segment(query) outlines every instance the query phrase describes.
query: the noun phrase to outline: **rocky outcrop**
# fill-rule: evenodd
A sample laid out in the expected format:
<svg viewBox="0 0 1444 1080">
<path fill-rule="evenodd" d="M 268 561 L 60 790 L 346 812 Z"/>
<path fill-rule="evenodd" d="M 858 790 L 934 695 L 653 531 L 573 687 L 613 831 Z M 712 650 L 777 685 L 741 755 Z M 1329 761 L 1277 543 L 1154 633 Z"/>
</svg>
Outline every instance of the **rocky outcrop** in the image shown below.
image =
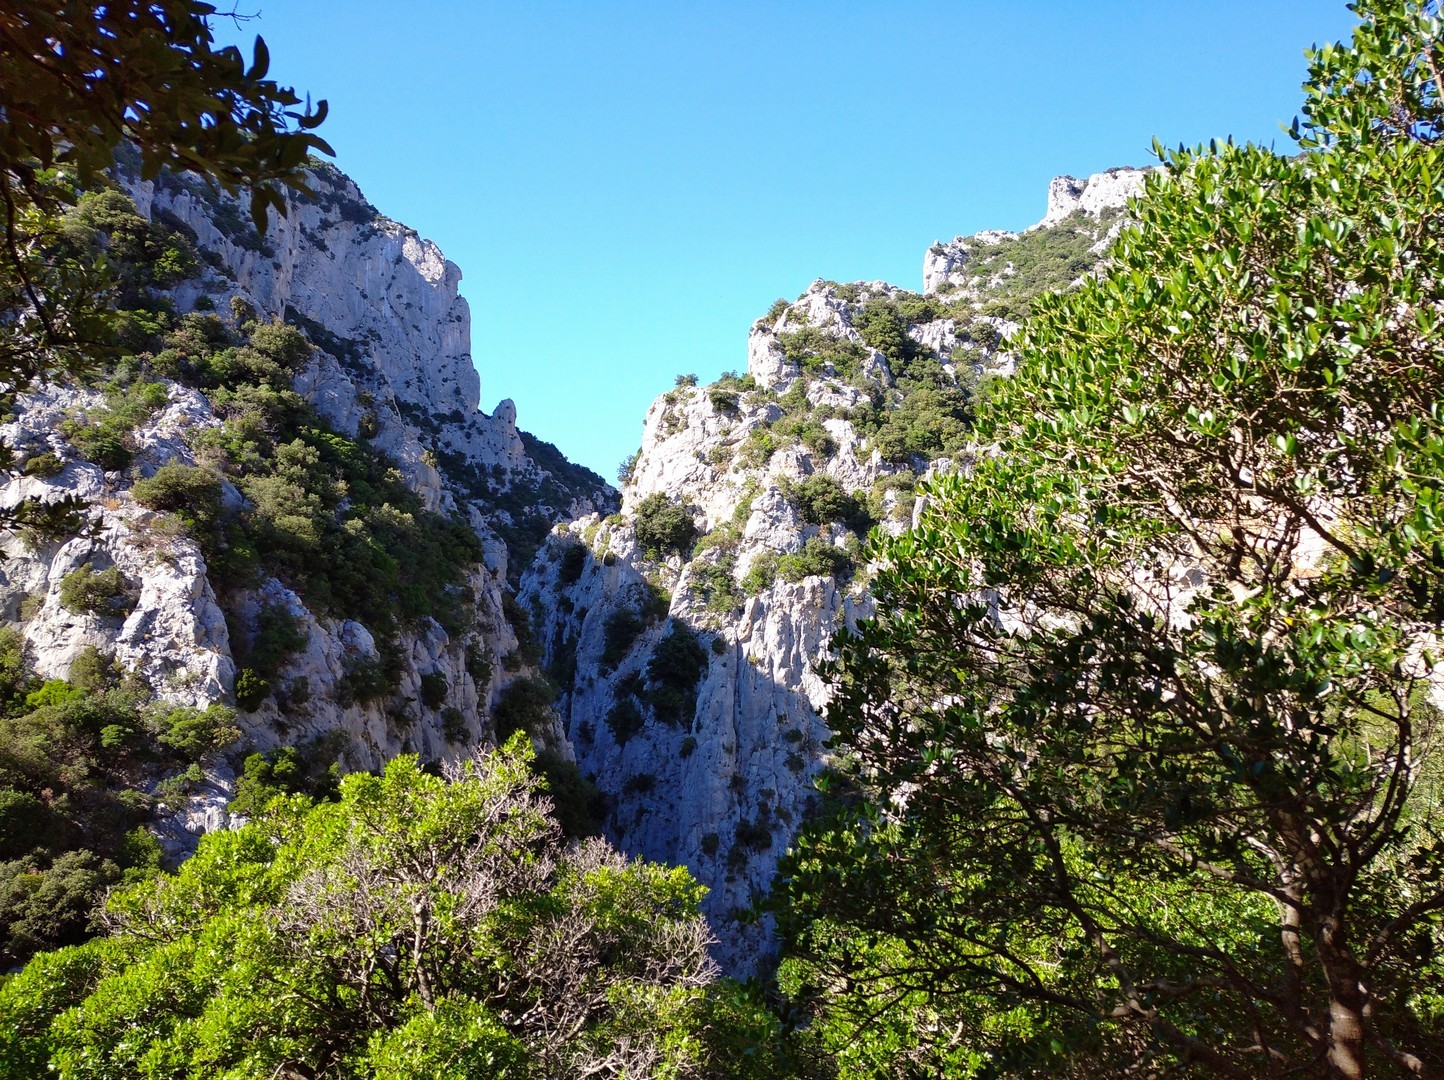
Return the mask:
<svg viewBox="0 0 1444 1080">
<path fill-rule="evenodd" d="M 1124 208 L 1128 200 L 1142 195 L 1146 177 L 1156 169 L 1136 168 L 1115 168 L 1080 179 L 1068 175 L 1056 177 L 1050 182 L 1045 217 L 1033 228 L 1047 228 L 1058 224 L 1074 214 L 1081 212 L 1097 218 L 1106 211 Z"/>
<path fill-rule="evenodd" d="M 994 247 L 1006 240 L 1017 238 L 1016 234 L 1000 230 L 986 230 L 969 237 L 959 237 L 946 244 L 936 240 L 925 253 L 923 267 L 923 293 L 934 293 L 947 283 L 962 284 L 970 277 L 967 271 L 970 254 L 980 248 Z"/>
<path fill-rule="evenodd" d="M 574 515 L 609 503 L 611 489 L 599 478 L 574 468 L 557 477 L 536 461 L 518 428 L 515 404 L 505 399 L 490 416 L 479 410 L 480 378 L 470 353 L 470 311 L 458 290 L 462 272 L 430 240 L 376 212 L 350 179 L 327 165 L 309 174 L 314 197 L 288 196 L 286 216 L 274 217 L 265 238 L 258 235 L 235 202 L 192 177 L 166 175 L 154 183 L 131 178 L 127 186 L 141 210 L 185 231 L 210 260 L 213 270 L 174 288 L 174 304 L 183 311 L 205 296 L 224 311 L 230 296 L 246 300 L 261 314 L 300 325 L 318 349 L 312 364 L 297 380 L 297 387 L 339 431 L 353 436 L 364 419 L 377 425 L 370 441 L 393 457 L 433 509 L 454 509 L 458 501 L 482 503 L 481 523 L 500 512 L 498 502 L 526 505 L 543 516 Z M 555 506 L 540 496 L 562 490 L 568 495 Z M 448 465 L 444 480 L 433 461 Z"/>
<path fill-rule="evenodd" d="M 75 657 L 89 646 L 113 655 L 123 667 L 142 676 L 162 699 L 199 708 L 223 699 L 231 690 L 236 669 L 230 655 L 226 623 L 206 574 L 205 562 L 195 542 L 158 526 L 157 516 L 125 500 L 123 480 L 91 463 L 72 459 L 49 478 L 21 476 L 0 487 L 0 504 L 10 509 L 25 501 L 56 505 L 68 499 L 83 507 L 84 525 L 77 537 L 7 534 L 0 542 L 0 603 L 7 622 L 22 622 L 37 672 L 45 678 L 65 678 Z M 50 388 L 29 396 L 17 419 L 0 430 L 5 445 L 30 459 L 46 453 L 70 456 L 58 429 L 65 415 L 99 402 L 95 391 Z M 142 460 L 187 460 L 188 453 L 180 433 L 216 423 L 200 394 L 174 386 L 170 400 L 138 439 Z M 86 566 L 96 572 L 117 568 L 124 577 L 126 594 L 113 610 L 101 613 L 71 610 L 60 599 L 65 578 Z"/>
</svg>

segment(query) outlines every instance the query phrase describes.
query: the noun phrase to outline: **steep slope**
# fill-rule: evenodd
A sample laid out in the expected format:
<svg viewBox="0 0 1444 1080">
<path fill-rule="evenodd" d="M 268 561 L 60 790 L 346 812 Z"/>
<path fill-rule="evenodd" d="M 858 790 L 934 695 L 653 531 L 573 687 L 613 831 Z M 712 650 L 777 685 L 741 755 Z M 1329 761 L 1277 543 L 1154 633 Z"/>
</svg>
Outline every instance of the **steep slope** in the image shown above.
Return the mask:
<svg viewBox="0 0 1444 1080">
<path fill-rule="evenodd" d="M 239 738 L 162 793 L 146 780 L 170 849 L 184 852 L 199 830 L 220 825 L 242 755 L 292 744 L 349 768 L 374 768 L 404 750 L 436 761 L 493 738 L 492 706 L 525 670 L 506 586 L 558 519 L 615 506 L 615 493 L 602 480 L 516 428 L 516 407 L 503 400 L 490 416 L 478 410 L 480 383 L 470 355 L 468 307 L 457 291 L 461 272 L 415 232 L 378 215 L 348 178 L 326 165 L 312 170 L 315 198 L 296 198 L 264 237 L 257 235 L 239 203 L 184 175 L 143 182 L 122 163 L 119 191 L 86 198 L 75 225 L 123 269 L 123 354 L 115 368 L 81 385 L 42 386 L 22 399 L 3 434 L 18 470 L 0 492 L 3 505 L 49 505 L 56 512 L 0 542 L 0 613 L 23 634 L 27 660 L 41 678 L 65 679 L 78 657 L 103 656 L 160 705 L 234 704 Z M 76 603 L 76 587 L 100 574 L 113 595 L 101 603 Z M 537 737 L 560 747 L 560 735 L 542 723 Z"/>
<path fill-rule="evenodd" d="M 1084 180 L 1054 180 L 1045 221 L 1022 234 L 988 232 L 932 246 L 924 259 L 924 295 L 881 283 L 816 282 L 794 302 L 778 301 L 748 334 L 748 371 L 703 387 L 685 375 L 648 410 L 641 449 L 625 479 L 621 514 L 587 516 L 558 527 L 523 579 L 520 599 L 538 627 L 544 662 L 561 691 L 557 707 L 581 768 L 608 797 L 607 833 L 623 850 L 685 865 L 710 888 L 707 906 L 732 968 L 747 971 L 765 948 L 765 930 L 737 918 L 766 889 L 795 829 L 817 806 L 812 780 L 825 761 L 827 682 L 819 672 L 833 633 L 871 611 L 862 541 L 870 526 L 895 530 L 911 519 L 915 480 L 930 469 L 964 466 L 972 406 L 989 381 L 1012 370 L 1006 343 L 1034 294 L 1069 284 L 1094 267 L 1122 222 L 1125 198 L 1142 190 L 1142 170 L 1116 170 Z"/>
</svg>

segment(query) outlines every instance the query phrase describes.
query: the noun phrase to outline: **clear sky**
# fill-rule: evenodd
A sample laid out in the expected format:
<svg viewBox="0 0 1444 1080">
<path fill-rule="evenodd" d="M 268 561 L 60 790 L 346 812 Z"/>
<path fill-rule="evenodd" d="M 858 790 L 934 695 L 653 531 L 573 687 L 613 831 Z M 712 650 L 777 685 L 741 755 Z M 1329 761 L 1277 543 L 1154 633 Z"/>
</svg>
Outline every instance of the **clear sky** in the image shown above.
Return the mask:
<svg viewBox="0 0 1444 1080">
<path fill-rule="evenodd" d="M 332 115 L 320 131 L 337 150 L 336 160 L 380 211 L 431 238 L 463 269 L 484 410 L 513 397 L 521 425 L 612 480 L 619 461 L 638 446 L 645 409 L 683 371 L 708 379 L 746 365 L 747 327 L 777 296 L 796 297 L 814 278 L 885 280 L 917 290 L 924 250 L 932 241 L 985 228 L 1021 228 L 1042 217 L 1049 178 L 1149 162 L 1152 137 L 1172 145 L 1225 137 L 1288 144 L 1280 129 L 1298 110 L 1306 46 L 1347 37 L 1354 20 L 1341 0 L 923 0 L 729 3 L 511 0 L 240 0 L 239 9 L 260 15 L 240 28 L 216 27 L 224 41 L 266 37 L 275 78 L 330 101 Z"/>
</svg>

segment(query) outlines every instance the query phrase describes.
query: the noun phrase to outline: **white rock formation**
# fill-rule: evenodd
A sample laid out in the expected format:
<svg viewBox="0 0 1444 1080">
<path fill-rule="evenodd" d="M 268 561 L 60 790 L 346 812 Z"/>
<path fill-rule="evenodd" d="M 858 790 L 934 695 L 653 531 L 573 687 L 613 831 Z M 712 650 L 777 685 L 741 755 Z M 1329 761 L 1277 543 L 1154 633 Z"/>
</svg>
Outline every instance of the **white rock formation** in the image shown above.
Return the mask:
<svg viewBox="0 0 1444 1080">
<path fill-rule="evenodd" d="M 1146 177 L 1158 168 L 1135 168 L 1124 167 L 1111 169 L 1080 179 L 1065 175 L 1057 177 L 1050 182 L 1045 216 L 1034 228 L 1052 227 L 1078 211 L 1097 217 L 1107 210 L 1125 207 L 1128 200 L 1142 195 Z"/>
<path fill-rule="evenodd" d="M 0 534 L 0 614 L 23 630 L 29 655 L 42 677 L 63 677 L 81 650 L 96 647 L 145 680 L 160 699 L 196 707 L 233 700 L 237 661 L 263 609 L 287 610 L 304 640 L 271 681 L 272 696 L 238 717 L 243 739 L 207 766 L 207 778 L 160 828 L 168 852 L 183 853 L 201 831 L 222 825 L 240 754 L 324 738 L 346 768 L 376 768 L 406 750 L 434 760 L 464 755 L 492 738 L 491 704 L 513 673 L 501 661 L 518 647 L 501 601 L 512 552 L 495 530 L 543 537 L 552 520 L 611 506 L 614 495 L 601 480 L 573 469 L 558 475 L 536 461 L 516 425 L 516 406 L 504 400 L 490 417 L 478 410 L 480 381 L 470 355 L 468 306 L 457 292 L 461 274 L 430 241 L 374 212 L 348 178 L 326 166 L 311 174 L 316 198 L 289 198 L 289 211 L 260 238 L 240 204 L 191 177 L 167 175 L 152 183 L 121 175 L 140 210 L 189 235 L 206 261 L 199 274 L 170 290 L 175 310 L 216 309 L 227 316 L 232 298 L 248 303 L 262 319 L 279 318 L 299 326 L 317 347 L 293 384 L 337 430 L 354 437 L 364 424 L 372 445 L 391 456 L 428 509 L 459 513 L 477 529 L 486 556 L 461 587 L 477 630 L 454 639 L 432 618 L 403 629 L 398 645 L 400 676 L 392 691 L 360 702 L 350 690 L 351 672 L 378 658 L 370 628 L 310 610 L 297 592 L 273 578 L 249 587 L 211 581 L 202 551 L 173 517 L 144 509 L 130 497 L 134 480 L 172 462 L 194 464 L 194 437 L 221 422 L 199 390 L 167 383 L 168 402 L 128 435 L 134 466 L 111 474 L 82 459 L 61 430 L 63 421 L 105 406 L 99 391 L 43 385 L 21 400 L 15 419 L 0 432 L 23 462 L 49 452 L 62 466 L 54 476 L 18 476 L 0 488 L 0 505 L 77 498 L 87 524 L 78 536 L 53 540 Z M 128 609 L 105 616 L 69 611 L 60 600 L 61 581 L 84 564 L 121 570 L 128 588 Z M 422 678 L 446 688 L 444 705 L 428 706 Z M 245 505 L 239 492 L 227 482 L 222 501 L 232 511 Z"/>
</svg>

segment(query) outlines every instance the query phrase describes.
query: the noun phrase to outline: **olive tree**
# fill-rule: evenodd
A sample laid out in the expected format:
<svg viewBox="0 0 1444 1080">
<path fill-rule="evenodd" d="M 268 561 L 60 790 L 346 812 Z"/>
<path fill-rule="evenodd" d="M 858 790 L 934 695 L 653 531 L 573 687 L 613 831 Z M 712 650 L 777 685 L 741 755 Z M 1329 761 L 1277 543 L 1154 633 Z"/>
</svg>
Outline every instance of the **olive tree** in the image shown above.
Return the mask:
<svg viewBox="0 0 1444 1080">
<path fill-rule="evenodd" d="M 1444 180 L 1439 76 L 1444 54 L 1436 4 L 1364 0 L 1352 44 L 1313 52 L 1296 157 L 1236 144 L 1166 153 L 1102 277 L 1035 306 L 1016 378 L 980 416 L 975 464 L 923 486 L 918 525 L 879 547 L 878 617 L 841 643 L 837 696 L 829 712 L 841 756 L 838 815 L 802 838 L 784 870 L 782 918 L 794 955 L 785 977 L 821 1005 L 820 1025 L 859 1072 L 940 1068 L 955 1074 L 1281 1076 L 1441 1075 L 1444 1070 L 1444 852 L 1438 654 L 1444 623 Z"/>
</svg>

